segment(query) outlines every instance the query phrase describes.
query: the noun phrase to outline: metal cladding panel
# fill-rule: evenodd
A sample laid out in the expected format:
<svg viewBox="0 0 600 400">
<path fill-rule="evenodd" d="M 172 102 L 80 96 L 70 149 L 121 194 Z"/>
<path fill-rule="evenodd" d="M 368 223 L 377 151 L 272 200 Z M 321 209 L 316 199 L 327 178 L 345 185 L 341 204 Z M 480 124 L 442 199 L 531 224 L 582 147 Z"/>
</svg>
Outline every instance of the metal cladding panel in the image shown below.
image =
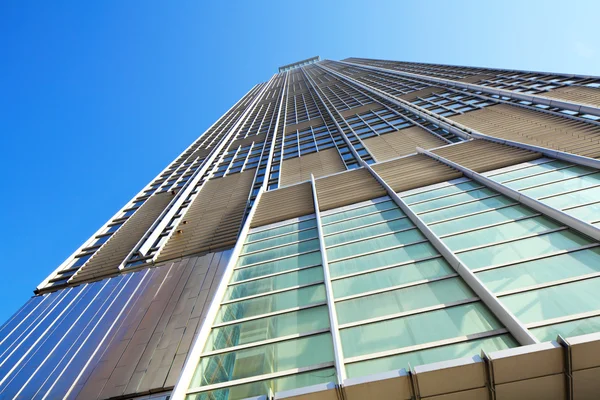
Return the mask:
<svg viewBox="0 0 600 400">
<path fill-rule="evenodd" d="M 448 118 L 468 127 L 490 136 L 572 153 L 594 158 L 600 157 L 600 127 L 588 124 L 513 106 L 501 104 L 455 116 Z"/>
<path fill-rule="evenodd" d="M 425 155 L 417 154 L 378 164 L 372 166 L 375 171 L 384 179 L 395 192 L 400 192 L 450 180 L 461 177 L 462 173 Z"/>
<path fill-rule="evenodd" d="M 102 399 L 125 395 L 144 394 L 171 389 L 180 373 L 194 336 L 200 327 L 229 258 L 231 252 L 221 252 L 181 260 L 158 267 L 121 275 L 31 298 L 0 330 L 0 351 L 2 355 L 0 390 L 3 398 L 37 398 Z"/>
<path fill-rule="evenodd" d="M 333 174 L 339 172 L 344 171 L 346 168 L 336 148 L 331 148 L 325 150 L 298 157 L 285 160 L 282 162 L 281 173 L 281 185 L 286 186 L 305 181 L 309 181 L 312 173 L 315 178 Z"/>
<path fill-rule="evenodd" d="M 235 243 L 244 215 L 248 197 L 255 173 L 255 168 L 243 172 L 211 180 L 206 182 L 183 216 L 172 235 L 158 256 L 158 262 L 185 256 L 232 247 Z"/>
<path fill-rule="evenodd" d="M 397 157 L 416 153 L 416 147 L 420 147 L 425 149 L 429 149 L 446 145 L 447 143 L 423 129 L 417 126 L 413 126 L 408 128 L 375 137 L 369 138 L 363 141 L 370 153 L 375 156 L 378 161 L 385 161 Z"/>
<path fill-rule="evenodd" d="M 150 197 L 124 224 L 91 258 L 71 279 L 68 283 L 79 283 L 98 278 L 105 277 L 109 275 L 119 273 L 118 267 L 125 258 L 139 241 L 160 214 L 167 206 L 173 198 L 173 194 L 165 192 Z"/>
<path fill-rule="evenodd" d="M 257 207 L 254 217 L 251 222 L 251 227 L 257 227 L 305 215 L 314 213 L 314 208 L 311 184 L 307 182 L 263 193 Z"/>
<path fill-rule="evenodd" d="M 319 203 L 320 210 L 323 211 L 380 197 L 386 194 L 385 190 L 366 169 L 361 168 L 354 170 L 345 172 L 316 180 L 316 187 Z"/>
<path fill-rule="evenodd" d="M 542 154 L 506 145 L 483 140 L 472 140 L 441 148 L 431 151 L 436 154 L 472 170 L 476 172 L 483 172 L 501 168 L 533 160 L 541 157 Z"/>
<path fill-rule="evenodd" d="M 592 105 L 597 107 L 600 106 L 600 89 L 596 88 L 577 86 L 570 86 L 568 87 L 557 88 L 546 93 L 540 94 L 540 96 L 568 101 L 578 103 Z"/>
</svg>

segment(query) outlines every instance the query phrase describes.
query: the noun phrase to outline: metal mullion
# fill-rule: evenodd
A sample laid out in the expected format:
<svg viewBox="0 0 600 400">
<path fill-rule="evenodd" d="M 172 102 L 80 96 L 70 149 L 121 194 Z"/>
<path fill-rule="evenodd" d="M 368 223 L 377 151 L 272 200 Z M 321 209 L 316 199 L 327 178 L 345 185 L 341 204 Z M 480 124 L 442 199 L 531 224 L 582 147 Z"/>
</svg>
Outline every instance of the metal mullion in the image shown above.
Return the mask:
<svg viewBox="0 0 600 400">
<path fill-rule="evenodd" d="M 418 148 L 419 152 L 456 169 L 465 175 L 504 195 L 541 213 L 563 224 L 596 240 L 600 240 L 600 229 L 597 227 L 571 216 L 558 209 L 549 206 L 527 195 L 513 189 L 507 187 L 461 165 L 448 160 L 438 155 L 423 149 Z"/>
<path fill-rule="evenodd" d="M 462 231 L 454 232 L 449 234 L 439 235 L 440 239 L 445 239 L 445 238 L 459 235 L 476 231 L 489 228 L 503 225 L 524 220 L 530 219 L 538 217 L 543 215 L 540 213 L 535 213 L 535 214 L 523 216 L 518 218 L 514 218 L 509 220 L 502 221 L 490 224 L 484 225 L 474 228 L 467 229 Z"/>
<path fill-rule="evenodd" d="M 233 325 L 246 322 L 275 316 L 303 310 L 313 308 L 319 307 L 327 305 L 326 301 L 320 302 L 304 306 L 298 306 L 286 309 L 271 312 L 248 317 L 232 320 L 218 323 L 212 325 L 211 329 L 218 328 L 225 326 Z"/>
<path fill-rule="evenodd" d="M 331 261 L 331 263 L 336 263 L 359 257 L 375 254 L 383 252 L 411 246 L 428 242 L 430 241 L 427 238 L 413 242 L 396 245 L 370 251 L 337 259 Z M 411 229 L 415 229 L 418 227 L 414 226 L 416 227 Z"/>
<path fill-rule="evenodd" d="M 334 296 L 328 262 L 327 249 L 324 238 L 321 222 L 320 210 L 316 185 L 314 175 L 311 173 L 311 182 L 312 194 L 319 238 L 320 250 L 321 257 L 324 276 L 324 280 L 331 332 L 332 338 L 337 379 L 339 384 L 343 383 L 347 376 L 345 371 L 343 351 L 339 330 Z"/>
<path fill-rule="evenodd" d="M 230 287 L 259 280 L 287 274 L 287 273 L 296 272 L 317 267 L 321 264 L 311 265 L 292 269 L 278 272 L 265 275 L 253 278 L 232 282 L 228 283 L 228 287 Z"/>
<path fill-rule="evenodd" d="M 383 293 L 394 291 L 427 284 L 440 281 L 449 279 L 460 276 L 454 272 L 450 274 L 434 278 L 426 279 L 415 281 L 408 283 L 370 291 L 358 293 L 353 295 L 350 295 L 343 297 L 336 298 L 336 302 L 341 302 L 351 300 L 358 298 L 366 297 L 376 295 Z"/>
<path fill-rule="evenodd" d="M 378 272 L 389 269 L 400 268 L 406 265 L 415 264 L 443 257 L 441 256 L 443 255 L 437 254 L 435 255 L 426 257 L 413 260 L 404 261 L 400 263 L 392 264 L 384 266 L 352 273 L 331 278 L 332 282 L 333 281 L 351 278 L 362 275 Z"/>
<path fill-rule="evenodd" d="M 510 332 L 521 345 L 539 343 L 539 342 L 510 311 L 498 299 L 479 279 L 474 273 L 463 264 L 460 260 L 442 241 L 416 213 L 404 202 L 378 173 L 372 169 L 372 167 L 365 163 L 365 167 L 378 182 L 384 187 L 388 194 L 396 203 L 401 209 L 421 231 L 431 244 L 444 258 L 470 288 Z"/>
<path fill-rule="evenodd" d="M 245 344 L 224 348 L 203 353 L 200 358 L 210 357 L 215 355 L 243 350 L 286 341 L 307 337 L 313 336 L 329 332 L 329 328 L 325 328 L 327 329 L 323 329 L 306 332 L 299 333 L 268 339 L 260 341 L 247 343 Z"/>
<path fill-rule="evenodd" d="M 447 209 L 464 205 L 495 197 L 501 196 L 501 194 L 500 193 L 496 193 L 486 197 L 476 198 L 462 202 L 449 205 L 436 208 L 428 210 L 417 212 L 417 214 L 421 216 L 422 215 L 427 214 L 433 212 L 441 211 Z M 456 193 L 459 194 L 461 193 Z"/>
<path fill-rule="evenodd" d="M 268 292 L 264 292 L 253 295 L 232 299 L 220 302 L 221 306 L 245 301 L 263 297 L 268 296 L 274 295 L 290 291 L 298 290 L 304 288 L 323 284 L 323 281 L 317 281 L 311 283 L 293 286 L 281 289 L 273 290 Z"/>
<path fill-rule="evenodd" d="M 499 241 L 481 245 L 471 247 L 459 250 L 454 250 L 454 254 L 459 254 L 472 251 L 509 243 L 524 240 L 530 238 L 542 236 L 553 233 L 563 231 L 570 228 L 563 226 L 562 227 L 551 229 L 544 231 L 535 233 L 527 234 L 523 236 L 504 240 Z"/>
<path fill-rule="evenodd" d="M 456 307 L 463 305 L 480 302 L 480 298 L 476 296 L 448 303 L 444 303 L 412 310 L 395 313 L 386 315 L 348 323 L 339 325 L 339 330 L 353 328 L 359 326 L 363 326 L 381 322 L 388 321 L 431 312 Z"/>
<path fill-rule="evenodd" d="M 564 249 L 536 256 L 534 256 L 515 261 L 511 261 L 509 262 L 482 267 L 471 270 L 477 274 L 477 273 L 495 269 L 510 267 L 515 265 L 547 258 L 584 250 L 600 246 L 600 243 L 590 243 L 592 244 L 585 245 L 578 247 L 568 249 Z"/>
<path fill-rule="evenodd" d="M 231 387 L 233 387 L 245 384 L 263 381 L 287 376 L 296 375 L 301 373 L 319 370 L 331 367 L 335 365 L 334 362 L 326 362 L 311 366 L 295 368 L 287 370 L 265 374 L 239 379 L 208 385 L 190 388 L 185 393 L 173 392 L 171 399 L 176 400 L 181 399 L 187 394 L 196 394 Z M 179 397 L 175 397 L 176 393 Z"/>
<path fill-rule="evenodd" d="M 409 227 L 393 231 L 386 232 L 363 238 L 351 240 L 349 241 L 331 245 L 328 245 L 328 249 L 336 248 L 339 247 L 360 242 L 368 240 L 374 239 L 385 236 L 393 235 L 407 231 L 416 229 L 416 227 L 414 226 Z M 390 221 L 384 221 L 385 224 Z M 357 227 L 353 229 L 358 229 Z"/>
<path fill-rule="evenodd" d="M 600 272 L 596 272 L 594 273 L 586 274 L 577 276 L 543 283 L 529 286 L 523 288 L 505 291 L 496 293 L 497 296 L 500 297 L 523 293 L 546 288 L 564 285 L 566 284 L 592 279 L 600 277 Z"/>
<path fill-rule="evenodd" d="M 453 338 L 440 340 L 416 345 L 408 346 L 401 348 L 363 355 L 347 358 L 343 361 L 348 364 L 380 358 L 409 353 L 428 349 L 466 342 L 479 339 L 496 336 L 509 333 L 507 329 L 502 328 L 470 335 L 458 336 Z"/>
<path fill-rule="evenodd" d="M 236 270 L 244 269 L 248 268 L 267 263 L 271 263 L 272 262 L 294 257 L 319 251 L 318 249 L 314 249 L 316 250 L 312 250 L 301 252 L 295 253 L 291 255 L 283 256 L 258 262 L 253 263 L 242 266 L 237 266 L 233 269 Z M 242 257 L 241 253 L 239 257 Z"/>
<path fill-rule="evenodd" d="M 332 236 L 353 231 L 357 229 L 360 229 L 373 226 L 382 224 L 407 218 L 408 217 L 404 215 L 404 216 L 399 217 L 371 223 L 369 224 L 361 225 L 360 228 L 356 228 L 356 227 L 343 230 L 331 233 L 328 233 L 324 235 L 326 238 Z M 386 210 L 384 211 L 388 211 L 390 210 Z"/>
</svg>

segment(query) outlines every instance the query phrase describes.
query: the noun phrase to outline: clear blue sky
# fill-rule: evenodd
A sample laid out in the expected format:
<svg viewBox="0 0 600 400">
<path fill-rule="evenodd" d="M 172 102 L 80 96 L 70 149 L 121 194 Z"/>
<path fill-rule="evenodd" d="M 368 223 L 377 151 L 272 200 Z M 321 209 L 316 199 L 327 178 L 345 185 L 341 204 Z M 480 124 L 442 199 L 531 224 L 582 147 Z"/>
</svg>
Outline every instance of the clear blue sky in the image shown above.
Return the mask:
<svg viewBox="0 0 600 400">
<path fill-rule="evenodd" d="M 372 1 L 271 1 L 42 1 L 4 0 L 0 5 L 0 106 L 1 164 L 4 179 L 0 199 L 0 254 L 4 278 L 0 282 L 0 324 L 31 296 L 33 288 L 252 86 L 271 77 L 278 66 L 316 55 L 334 60 L 351 56 L 600 75 L 600 43 L 598 25 L 600 1 Z"/>
</svg>

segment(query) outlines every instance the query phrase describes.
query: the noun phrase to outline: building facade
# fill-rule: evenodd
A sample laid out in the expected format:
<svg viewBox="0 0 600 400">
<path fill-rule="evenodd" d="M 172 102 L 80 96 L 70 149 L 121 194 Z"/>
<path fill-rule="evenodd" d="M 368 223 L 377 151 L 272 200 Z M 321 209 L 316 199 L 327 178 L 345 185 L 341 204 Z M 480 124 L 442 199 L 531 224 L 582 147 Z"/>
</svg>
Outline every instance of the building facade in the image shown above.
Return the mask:
<svg viewBox="0 0 600 400">
<path fill-rule="evenodd" d="M 351 58 L 337 62 L 316 57 L 282 67 L 269 81 L 256 85 L 36 288 L 34 296 L 0 329 L 0 399 L 175 399 L 179 400 L 306 399 L 596 399 L 600 384 L 600 77 Z"/>
</svg>

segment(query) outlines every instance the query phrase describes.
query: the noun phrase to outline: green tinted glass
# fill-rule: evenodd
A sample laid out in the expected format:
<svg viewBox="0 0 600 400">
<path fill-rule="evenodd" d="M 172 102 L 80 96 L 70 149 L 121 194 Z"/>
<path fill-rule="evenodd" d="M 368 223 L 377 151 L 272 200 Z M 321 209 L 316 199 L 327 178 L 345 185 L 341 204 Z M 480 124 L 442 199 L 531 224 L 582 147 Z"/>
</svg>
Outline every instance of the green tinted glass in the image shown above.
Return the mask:
<svg viewBox="0 0 600 400">
<path fill-rule="evenodd" d="M 591 318 L 581 319 L 537 328 L 531 329 L 532 334 L 538 338 L 542 342 L 556 340 L 558 335 L 560 335 L 564 338 L 566 338 L 593 333 L 600 332 L 600 317 L 593 317 Z"/>
<path fill-rule="evenodd" d="M 345 211 L 327 215 L 322 216 L 321 220 L 323 225 L 339 221 L 364 215 L 365 214 L 392 209 L 397 207 L 394 202 L 390 200 L 391 201 L 385 201 Z"/>
<path fill-rule="evenodd" d="M 304 229 L 316 227 L 316 221 L 313 217 L 312 219 L 286 225 L 271 229 L 249 234 L 247 238 L 246 243 L 248 243 L 257 240 L 265 239 L 270 237 L 284 234 L 293 232 Z"/>
<path fill-rule="evenodd" d="M 419 193 L 406 196 L 402 196 L 402 198 L 407 204 L 411 204 L 447 195 L 477 188 L 482 187 L 482 185 L 476 182 L 472 181 L 467 181 L 462 183 L 454 185 L 450 185 L 435 189 Z"/>
<path fill-rule="evenodd" d="M 421 203 L 411 206 L 411 208 L 414 212 L 418 213 L 453 205 L 491 196 L 497 193 L 489 188 L 482 188 L 466 192 L 462 192 L 451 195 L 450 196 Z"/>
<path fill-rule="evenodd" d="M 306 241 L 295 243 L 269 250 L 240 257 L 238 262 L 238 266 L 244 266 L 252 264 L 259 263 L 278 258 L 319 249 L 319 243 L 318 239 L 314 239 Z"/>
<path fill-rule="evenodd" d="M 277 237 L 256 242 L 244 245 L 242 250 L 242 254 L 243 254 L 286 244 L 317 237 L 317 229 L 309 229 L 302 231 L 296 232 Z"/>
<path fill-rule="evenodd" d="M 321 262 L 321 255 L 319 251 L 300 255 L 256 265 L 251 267 L 234 270 L 231 282 L 235 282 L 255 278 L 262 276 L 293 269 L 319 265 Z"/>
<path fill-rule="evenodd" d="M 519 205 L 518 205 L 492 210 L 482 213 L 440 223 L 430 224 L 429 226 L 432 231 L 438 235 L 445 235 L 476 228 L 490 224 L 513 220 L 519 218 L 532 215 L 537 213 L 529 209 Z"/>
<path fill-rule="evenodd" d="M 325 237 L 325 242 L 327 246 L 330 246 L 354 240 L 357 240 L 370 237 L 375 235 L 394 232 L 400 230 L 406 229 L 414 226 L 408 218 L 397 219 L 399 220 L 386 221 L 378 224 L 365 227 L 359 228 Z"/>
<path fill-rule="evenodd" d="M 413 243 L 425 240 L 425 238 L 418 229 L 413 229 L 411 230 L 405 231 L 369 239 L 365 239 L 360 241 L 342 245 L 327 249 L 327 253 L 329 261 L 332 262 L 338 259 L 355 256 L 376 250 L 398 246 L 400 245 Z"/>
</svg>

